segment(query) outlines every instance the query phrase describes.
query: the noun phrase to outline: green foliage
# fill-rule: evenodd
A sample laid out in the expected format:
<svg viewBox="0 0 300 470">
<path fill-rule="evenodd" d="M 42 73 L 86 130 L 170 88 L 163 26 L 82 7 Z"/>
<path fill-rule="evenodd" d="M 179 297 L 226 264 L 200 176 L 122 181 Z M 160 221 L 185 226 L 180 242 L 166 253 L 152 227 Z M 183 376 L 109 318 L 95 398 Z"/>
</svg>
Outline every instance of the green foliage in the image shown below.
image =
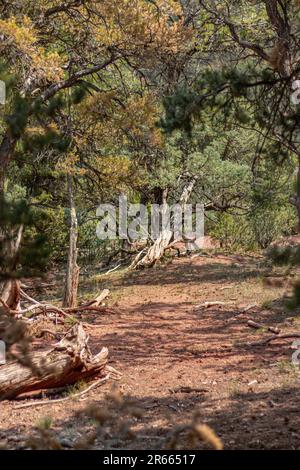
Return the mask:
<svg viewBox="0 0 300 470">
<path fill-rule="evenodd" d="M 299 307 L 300 305 L 300 281 L 296 281 L 293 287 L 293 296 L 285 302 L 286 308 L 292 311 L 293 311 Z M 299 263 L 299 257 L 298 259 L 298 265 Z"/>
<path fill-rule="evenodd" d="M 255 249 L 255 242 L 249 221 L 244 216 L 235 217 L 227 213 L 220 213 L 214 215 L 213 219 L 210 220 L 208 224 L 208 233 L 219 241 L 222 248 L 237 250 L 243 249 L 247 250 L 251 250 Z"/>
<path fill-rule="evenodd" d="M 40 275 L 43 271 L 47 262 L 49 254 L 49 249 L 46 242 L 46 238 L 44 234 L 39 232 L 32 236 L 31 229 L 34 225 L 34 221 L 33 212 L 24 200 L 16 201 L 8 201 L 1 198 L 0 203 L 0 280 L 29 276 Z M 18 230 L 23 225 L 25 229 L 23 240 L 17 253 L 12 252 Z"/>
<path fill-rule="evenodd" d="M 42 418 L 37 422 L 36 427 L 41 430 L 49 430 L 51 427 L 53 423 L 53 418 L 49 416 L 46 416 Z"/>
<path fill-rule="evenodd" d="M 287 204 L 282 204 L 282 206 L 272 206 L 268 208 L 262 208 L 254 213 L 252 219 L 252 224 L 255 240 L 259 248 L 265 249 L 274 241 L 280 238 L 281 236 L 290 234 L 296 224 L 296 218 L 292 207 Z"/>
<path fill-rule="evenodd" d="M 268 251 L 268 257 L 272 260 L 273 264 L 281 266 L 288 265 L 296 266 L 300 265 L 300 250 L 299 246 L 282 246 L 284 247 L 277 246 L 273 246 Z"/>
<path fill-rule="evenodd" d="M 30 109 L 29 104 L 27 100 L 17 95 L 12 106 L 13 110 L 9 115 L 4 118 L 9 127 L 10 131 L 14 137 L 20 137 L 22 133 L 25 129 L 28 121 L 29 109 Z"/>
<path fill-rule="evenodd" d="M 192 128 L 191 119 L 192 113 L 196 110 L 197 99 L 195 93 L 192 92 L 185 89 L 178 89 L 172 96 L 168 96 L 164 98 L 163 103 L 165 110 L 165 117 L 161 119 L 160 124 L 162 128 L 167 132 L 172 131 L 176 129 L 184 129 L 189 135 Z"/>
</svg>

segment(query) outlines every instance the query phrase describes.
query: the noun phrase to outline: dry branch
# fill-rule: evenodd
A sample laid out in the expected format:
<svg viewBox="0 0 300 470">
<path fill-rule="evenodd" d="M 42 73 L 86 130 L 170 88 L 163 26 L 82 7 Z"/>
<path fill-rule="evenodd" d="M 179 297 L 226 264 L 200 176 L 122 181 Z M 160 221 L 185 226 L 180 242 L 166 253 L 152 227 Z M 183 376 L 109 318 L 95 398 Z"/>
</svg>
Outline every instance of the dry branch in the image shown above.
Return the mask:
<svg viewBox="0 0 300 470">
<path fill-rule="evenodd" d="M 289 333 L 291 334 L 287 334 L 272 336 L 261 341 L 257 342 L 247 343 L 247 346 L 263 346 L 268 344 L 276 340 L 285 339 L 289 339 L 300 338 L 300 333 Z"/>
<path fill-rule="evenodd" d="M 67 312 L 71 312 L 74 313 L 87 310 L 99 311 L 102 309 L 101 304 L 102 301 L 108 296 L 110 292 L 109 289 L 104 289 L 98 297 L 97 297 L 93 300 L 85 304 L 73 308 L 69 308 L 63 309 Z"/>
<path fill-rule="evenodd" d="M 100 303 L 108 296 L 110 291 L 108 289 L 104 289 L 100 295 L 95 299 L 85 304 L 81 305 L 77 307 L 63 309 L 53 305 L 49 303 L 43 303 L 38 301 L 26 294 L 21 288 L 20 292 L 20 296 L 26 301 L 32 303 L 29 307 L 19 310 L 12 310 L 1 298 L 0 301 L 6 312 L 19 318 L 23 315 L 27 313 L 32 312 L 36 315 L 45 314 L 55 314 L 55 322 L 57 322 L 57 316 L 62 316 L 68 318 L 73 322 L 81 323 L 78 319 L 71 315 L 73 313 L 80 313 L 86 311 L 93 311 L 102 313 L 105 312 L 111 312 L 111 309 L 108 309 Z M 89 326 L 94 326 L 84 323 L 84 325 Z"/>
<path fill-rule="evenodd" d="M 254 304 L 251 304 L 245 307 L 241 312 L 241 313 L 245 313 L 252 309 L 253 308 L 257 307 L 257 303 L 252 303 Z"/>
<path fill-rule="evenodd" d="M 256 329 L 260 329 L 265 328 L 262 324 L 260 324 L 251 320 L 248 320 L 247 325 L 252 328 Z M 280 333 L 280 329 L 276 328 L 278 327 L 273 327 L 271 326 L 267 328 L 268 330 L 269 331 L 277 335 Z"/>
<path fill-rule="evenodd" d="M 232 302 L 214 301 L 208 301 L 196 306 L 196 309 L 201 308 L 209 308 L 215 306 L 224 306 L 231 305 L 232 303 Z"/>
<path fill-rule="evenodd" d="M 31 360 L 35 370 L 25 366 L 16 360 L 0 367 L 0 399 L 11 399 L 21 394 L 30 392 L 35 390 L 50 389 L 73 384 L 80 380 L 88 379 L 100 374 L 105 376 L 108 357 L 108 352 L 107 348 L 103 348 L 97 355 L 93 356 L 88 346 L 88 337 L 83 328 L 82 323 L 73 327 L 65 336 L 52 350 L 45 352 L 31 353 Z"/>
<path fill-rule="evenodd" d="M 58 399 L 42 400 L 37 401 L 23 404 L 15 406 L 14 409 L 21 409 L 36 406 L 41 406 L 45 405 L 61 403 L 67 401 L 71 399 L 75 399 L 80 398 L 91 390 L 102 384 L 106 383 L 110 376 L 110 372 L 103 378 L 99 379 L 91 385 L 84 390 L 80 392 L 74 394 L 70 396 Z"/>
</svg>

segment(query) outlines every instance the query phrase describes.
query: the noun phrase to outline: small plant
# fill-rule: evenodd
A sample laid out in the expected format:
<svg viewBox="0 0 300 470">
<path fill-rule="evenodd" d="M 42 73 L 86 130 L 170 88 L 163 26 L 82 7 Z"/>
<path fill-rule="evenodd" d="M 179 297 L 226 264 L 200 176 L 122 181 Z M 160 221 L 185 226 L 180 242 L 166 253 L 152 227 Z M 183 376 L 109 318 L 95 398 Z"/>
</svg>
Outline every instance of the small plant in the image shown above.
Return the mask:
<svg viewBox="0 0 300 470">
<path fill-rule="evenodd" d="M 231 379 L 229 385 L 229 396 L 232 398 L 238 398 L 241 396 L 241 392 L 240 385 L 237 379 Z"/>
<path fill-rule="evenodd" d="M 296 366 L 291 362 L 287 360 L 281 360 L 283 361 L 279 361 L 277 365 L 278 371 L 281 374 L 287 374 L 295 377 L 298 375 L 298 371 Z"/>
<path fill-rule="evenodd" d="M 286 305 L 287 309 L 292 311 L 299 307 L 300 305 L 300 281 L 298 281 L 294 283 L 293 294 L 292 298 L 291 298 L 286 301 Z"/>
<path fill-rule="evenodd" d="M 271 308 L 273 303 L 273 299 L 268 299 L 261 303 L 262 308 L 267 309 Z"/>
<path fill-rule="evenodd" d="M 64 321 L 64 325 L 70 327 L 74 326 L 74 325 L 78 324 L 78 320 L 74 317 L 74 318 L 69 316 L 67 317 L 65 317 Z"/>
<path fill-rule="evenodd" d="M 75 384 L 67 386 L 65 391 L 64 394 L 65 397 L 70 396 L 71 396 L 76 393 L 83 391 L 86 386 L 86 382 L 83 380 L 81 380 L 75 383 Z"/>
<path fill-rule="evenodd" d="M 36 426 L 38 429 L 43 430 L 49 430 L 51 427 L 53 423 L 53 419 L 49 416 L 46 416 L 46 417 L 41 418 L 38 422 Z"/>
</svg>

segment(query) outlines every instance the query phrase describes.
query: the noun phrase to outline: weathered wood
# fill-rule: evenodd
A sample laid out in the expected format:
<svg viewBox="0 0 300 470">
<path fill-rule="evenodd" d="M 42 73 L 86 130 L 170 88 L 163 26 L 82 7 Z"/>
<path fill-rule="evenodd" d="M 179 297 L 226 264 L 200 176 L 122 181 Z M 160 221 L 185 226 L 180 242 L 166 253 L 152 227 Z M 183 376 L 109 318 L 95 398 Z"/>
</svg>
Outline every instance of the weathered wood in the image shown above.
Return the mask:
<svg viewBox="0 0 300 470">
<path fill-rule="evenodd" d="M 21 224 L 16 234 L 12 232 L 8 234 L 0 231 L 0 242 L 3 246 L 3 251 L 2 255 L 8 260 L 8 265 L 10 270 L 13 271 L 16 269 L 18 261 L 18 252 L 20 247 L 24 228 Z M 0 299 L 2 306 L 4 306 L 6 310 L 9 309 L 17 311 L 20 309 L 20 281 L 15 279 L 8 279 L 8 280 L 0 282 Z"/>
<path fill-rule="evenodd" d="M 252 328 L 257 329 L 261 329 L 266 328 L 263 325 L 258 323 L 251 320 L 248 320 L 247 325 Z M 269 331 L 277 335 L 278 334 L 280 334 L 280 329 L 279 329 L 276 327 L 269 326 L 268 328 L 267 326 L 268 331 Z"/>
<path fill-rule="evenodd" d="M 101 306 L 101 302 L 108 296 L 110 292 L 109 289 L 104 289 L 96 298 L 89 302 L 79 306 L 78 307 L 68 308 L 65 309 L 66 312 L 78 312 L 88 310 L 93 310 L 97 311 L 100 306 Z"/>
<path fill-rule="evenodd" d="M 225 306 L 232 305 L 233 302 L 232 301 L 228 302 L 220 301 L 207 301 L 202 304 L 198 305 L 195 307 L 196 309 L 201 308 L 209 308 L 215 306 Z"/>
<path fill-rule="evenodd" d="M 162 258 L 166 249 L 169 245 L 172 240 L 173 233 L 169 226 L 167 222 L 167 218 L 165 219 L 168 213 L 168 206 L 167 202 L 168 190 L 167 188 L 163 190 L 162 197 L 161 213 L 162 221 L 162 225 L 160 233 L 157 239 L 152 244 L 143 258 L 141 259 L 137 256 L 135 263 L 131 266 L 132 268 L 143 267 L 150 267 L 154 265 L 158 261 Z"/>
<path fill-rule="evenodd" d="M 65 284 L 65 289 L 63 303 L 63 307 L 67 307 L 71 308 L 77 306 L 77 295 L 78 289 L 80 268 L 77 264 L 78 251 L 77 247 L 78 231 L 78 223 L 73 191 L 73 180 L 71 175 L 68 175 L 68 187 L 70 207 L 70 214 L 71 220 L 69 240 L 69 247 L 67 268 Z"/>
<path fill-rule="evenodd" d="M 0 285 L 0 299 L 1 303 L 6 309 L 7 310 L 14 310 L 17 314 L 20 308 L 20 282 L 17 280 L 10 280 L 6 282 L 1 284 Z"/>
<path fill-rule="evenodd" d="M 73 327 L 60 342 L 56 344 L 52 350 L 45 352 L 33 353 L 31 359 L 36 371 L 24 366 L 17 361 L 11 362 L 5 365 L 0 366 L 0 399 L 11 399 L 16 397 L 21 394 L 37 390 L 56 388 L 76 383 L 77 381 L 93 377 L 97 375 L 106 375 L 105 369 L 108 359 L 108 352 L 107 348 L 103 348 L 98 355 L 93 356 L 88 347 L 88 338 L 81 324 Z"/>
<path fill-rule="evenodd" d="M 172 243 L 180 240 L 174 240 L 174 232 L 170 229 L 171 225 L 164 219 L 168 214 L 168 205 L 167 203 L 168 191 L 167 187 L 162 194 L 162 202 L 161 209 L 162 225 L 160 233 L 157 239 L 152 244 L 143 258 L 141 260 L 139 257 L 131 264 L 130 268 L 146 267 L 150 267 L 156 264 L 164 255 L 167 250 L 172 247 Z M 193 190 L 198 178 L 195 175 L 183 189 L 181 196 L 179 199 L 179 204 L 183 210 L 184 210 Z M 187 235 L 183 235 L 183 239 L 187 246 L 188 247 L 195 242 L 195 238 L 190 239 Z"/>
<path fill-rule="evenodd" d="M 246 343 L 246 345 L 251 347 L 258 346 L 263 346 L 268 344 L 277 340 L 285 339 L 289 339 L 300 338 L 300 333 L 292 333 L 288 334 L 276 335 L 265 339 L 261 341 L 255 342 L 250 342 Z"/>
</svg>

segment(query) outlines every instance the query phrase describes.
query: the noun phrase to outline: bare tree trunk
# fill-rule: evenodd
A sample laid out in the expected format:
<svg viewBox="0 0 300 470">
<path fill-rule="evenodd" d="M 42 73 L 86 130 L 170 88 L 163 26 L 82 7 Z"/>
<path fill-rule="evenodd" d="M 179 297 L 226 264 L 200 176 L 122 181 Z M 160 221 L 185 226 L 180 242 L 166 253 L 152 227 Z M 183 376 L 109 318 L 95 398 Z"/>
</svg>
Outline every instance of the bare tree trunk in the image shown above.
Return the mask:
<svg viewBox="0 0 300 470">
<path fill-rule="evenodd" d="M 4 190 L 6 171 L 9 164 L 12 158 L 16 143 L 16 139 L 12 137 L 9 131 L 7 131 L 4 136 L 0 145 L 0 199 L 4 198 Z M 6 269 L 11 269 L 12 271 L 15 267 L 17 254 L 22 237 L 23 227 L 20 227 L 15 244 L 11 238 L 13 234 L 8 234 L 0 228 L 0 243 L 2 246 L 2 256 L 4 256 L 7 263 Z M 16 280 L 8 280 L 0 282 L 0 299 L 4 302 L 11 308 L 16 311 L 19 308 L 20 292 L 20 283 Z"/>
<path fill-rule="evenodd" d="M 75 204 L 74 200 L 73 187 L 73 180 L 71 175 L 68 175 L 68 187 L 70 207 L 70 212 L 71 222 L 70 227 L 69 248 L 67 268 L 65 283 L 65 289 L 63 302 L 63 306 L 70 308 L 77 306 L 77 295 L 79 279 L 79 275 L 80 269 L 77 264 L 78 248 L 77 250 L 78 230 L 78 224 Z"/>
<path fill-rule="evenodd" d="M 165 250 L 170 243 L 173 235 L 173 233 L 169 226 L 162 226 L 162 228 L 158 238 L 154 242 L 147 252 L 145 256 L 139 261 L 137 257 L 137 263 L 132 266 L 133 268 L 145 266 L 151 266 L 155 264 L 163 255 Z M 167 201 L 168 189 L 164 189 L 162 195 L 162 203 L 161 210 L 162 220 L 164 220 L 164 216 L 166 213 L 168 208 L 167 205 Z"/>
<path fill-rule="evenodd" d="M 17 264 L 17 257 L 22 238 L 23 232 L 23 225 L 21 225 L 18 230 L 17 235 L 12 233 L 10 234 L 0 233 L 0 242 L 4 245 L 3 254 L 8 261 L 7 264 L 7 269 L 11 271 L 15 271 Z M 0 282 L 0 299 L 12 310 L 16 311 L 20 309 L 20 281 L 15 279 L 9 279 L 6 281 Z M 7 274 L 9 277 L 9 272 Z"/>
<path fill-rule="evenodd" d="M 184 209 L 184 207 L 188 202 L 198 178 L 197 176 L 194 176 L 186 187 L 184 188 L 180 198 L 179 202 L 182 206 Z"/>
</svg>

